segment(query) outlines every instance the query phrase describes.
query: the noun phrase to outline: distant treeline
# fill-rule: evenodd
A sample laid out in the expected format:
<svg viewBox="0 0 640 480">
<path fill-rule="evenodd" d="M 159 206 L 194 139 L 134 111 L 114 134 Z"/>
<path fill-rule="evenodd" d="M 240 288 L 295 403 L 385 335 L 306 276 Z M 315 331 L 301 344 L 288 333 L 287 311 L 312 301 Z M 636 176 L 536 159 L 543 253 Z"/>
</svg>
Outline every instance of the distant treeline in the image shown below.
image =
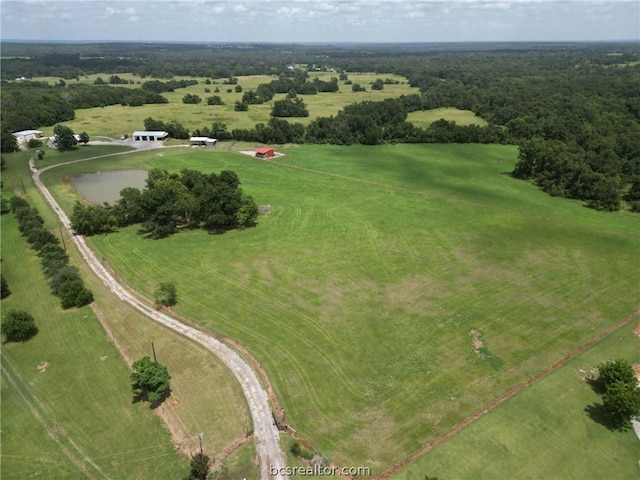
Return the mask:
<svg viewBox="0 0 640 480">
<path fill-rule="evenodd" d="M 133 106 L 140 106 L 144 104 L 151 104 L 168 103 L 167 99 L 160 94 L 152 90 L 143 88 L 129 88 L 106 86 L 95 86 L 83 84 L 59 85 L 52 86 L 44 82 L 25 81 L 18 83 L 9 83 L 3 82 L 0 115 L 3 130 L 7 130 L 11 132 L 43 126 L 50 126 L 74 119 L 76 109 L 96 107 L 119 104 Z"/>
<path fill-rule="evenodd" d="M 519 161 L 513 176 L 533 181 L 550 194 L 583 200 L 594 209 L 618 210 L 624 198 L 635 211 L 640 209 L 635 193 L 640 182 L 640 56 L 636 43 L 575 44 L 505 44 L 286 46 L 268 45 L 181 45 L 105 44 L 58 47 L 3 44 L 3 55 L 2 64 L 2 76 L 52 75 L 52 68 L 75 68 L 83 74 L 97 72 L 115 73 L 126 72 L 168 79 L 175 75 L 233 79 L 247 74 L 274 74 L 276 79 L 244 94 L 236 109 L 245 111 L 250 105 L 271 100 L 276 93 L 289 93 L 287 101 L 271 112 L 274 117 L 267 123 L 230 131 L 219 121 L 210 127 L 167 124 L 184 138 L 190 133 L 271 143 L 296 142 L 375 145 L 383 142 L 512 143 L 520 146 Z M 2 112 L 3 127 L 15 130 L 67 121 L 73 109 L 100 104 L 161 101 L 152 97 L 142 99 L 143 92 L 157 94 L 165 82 L 150 81 L 159 89 L 122 89 L 129 93 L 91 92 L 94 87 L 25 85 L 3 85 Z M 333 116 L 316 119 L 305 127 L 278 117 L 305 116 L 305 105 L 295 96 L 333 90 L 353 72 L 384 72 L 404 76 L 421 93 L 378 102 L 364 102 L 348 106 Z M 473 111 L 487 122 L 487 126 L 463 126 L 441 119 L 427 128 L 419 128 L 406 121 L 411 111 L 451 107 Z M 332 71 L 337 76 L 328 81 L 309 81 L 299 65 L 306 65 L 306 70 Z"/>
</svg>

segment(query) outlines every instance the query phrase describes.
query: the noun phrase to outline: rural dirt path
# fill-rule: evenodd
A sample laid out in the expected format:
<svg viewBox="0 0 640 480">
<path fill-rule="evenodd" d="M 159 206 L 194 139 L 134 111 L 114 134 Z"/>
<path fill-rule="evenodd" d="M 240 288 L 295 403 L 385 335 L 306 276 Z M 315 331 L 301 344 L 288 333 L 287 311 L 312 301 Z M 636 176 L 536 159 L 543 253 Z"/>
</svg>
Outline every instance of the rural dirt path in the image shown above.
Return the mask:
<svg viewBox="0 0 640 480">
<path fill-rule="evenodd" d="M 76 247 L 92 270 L 117 298 L 129 304 L 151 319 L 196 342 L 215 354 L 231 371 L 240 384 L 251 412 L 256 440 L 256 449 L 259 462 L 260 476 L 261 480 L 276 479 L 286 479 L 286 460 L 280 445 L 278 431 L 274 423 L 267 394 L 255 373 L 239 354 L 217 339 L 179 321 L 141 301 L 115 279 L 105 268 L 87 245 L 83 236 L 73 235 L 70 220 L 40 179 L 40 175 L 46 171 L 67 164 L 132 153 L 133 151 L 108 155 L 104 155 L 52 165 L 39 170 L 35 168 L 34 162 L 30 159 L 30 166 L 34 183 L 69 232 Z"/>
</svg>

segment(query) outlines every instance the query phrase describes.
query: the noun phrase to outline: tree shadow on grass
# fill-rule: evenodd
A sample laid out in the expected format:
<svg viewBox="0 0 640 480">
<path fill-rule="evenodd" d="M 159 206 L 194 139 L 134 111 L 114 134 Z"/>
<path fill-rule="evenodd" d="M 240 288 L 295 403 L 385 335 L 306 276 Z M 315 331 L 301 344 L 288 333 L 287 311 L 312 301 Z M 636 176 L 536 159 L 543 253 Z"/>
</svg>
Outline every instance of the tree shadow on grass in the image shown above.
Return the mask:
<svg viewBox="0 0 640 480">
<path fill-rule="evenodd" d="M 202 228 L 212 235 L 220 235 L 230 231 L 237 230 L 242 230 L 250 228 L 254 228 L 257 226 L 257 222 L 253 222 L 245 225 L 233 225 L 211 226 L 206 226 Z"/>
<path fill-rule="evenodd" d="M 590 419 L 611 431 L 615 431 L 622 432 L 627 431 L 630 427 L 630 425 L 619 420 L 611 418 L 604 404 L 594 403 L 583 408 L 585 412 L 589 417 Z"/>
<path fill-rule="evenodd" d="M 589 377 L 585 380 L 596 394 L 603 395 L 606 391 L 604 383 L 603 383 L 599 377 Z"/>
<path fill-rule="evenodd" d="M 160 398 L 154 401 L 149 401 L 148 397 L 147 392 L 145 392 L 138 394 L 134 394 L 132 399 L 132 403 L 149 402 L 149 409 L 155 409 L 162 405 L 165 400 L 170 397 L 172 391 L 169 387 Z"/>
</svg>

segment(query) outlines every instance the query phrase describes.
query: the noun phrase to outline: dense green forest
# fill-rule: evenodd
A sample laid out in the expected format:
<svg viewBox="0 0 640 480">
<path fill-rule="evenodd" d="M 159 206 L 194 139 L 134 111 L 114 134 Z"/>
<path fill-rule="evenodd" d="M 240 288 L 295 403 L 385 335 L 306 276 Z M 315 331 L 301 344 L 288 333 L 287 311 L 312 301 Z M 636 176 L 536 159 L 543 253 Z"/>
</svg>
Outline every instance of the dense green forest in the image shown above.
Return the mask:
<svg viewBox="0 0 640 480">
<path fill-rule="evenodd" d="M 183 138 L 188 132 L 267 143 L 292 143 L 377 144 L 389 142 L 488 143 L 512 143 L 520 145 L 519 161 L 512 175 L 534 182 L 549 194 L 583 200 L 590 207 L 606 210 L 619 210 L 626 199 L 631 210 L 640 211 L 640 55 L 637 43 L 497 44 L 298 45 L 111 44 L 72 44 L 58 45 L 6 43 L 2 45 L 2 110 L 3 140 L 12 131 L 59 123 L 73 118 L 75 109 L 111 104 L 138 105 L 167 101 L 160 93 L 188 85 L 172 79 L 177 76 L 235 79 L 239 75 L 272 74 L 278 79 L 260 86 L 257 91 L 245 92 L 239 108 L 273 99 L 274 93 L 290 93 L 290 99 L 274 108 L 270 122 L 228 132 L 225 124 L 175 126 Z M 357 72 L 394 73 L 408 78 L 411 85 L 419 88 L 420 94 L 377 102 L 364 102 L 347 106 L 335 116 L 316 119 L 306 127 L 277 117 L 304 116 L 303 100 L 296 96 L 336 90 L 338 79 L 348 82 L 348 74 Z M 488 126 L 461 126 L 443 119 L 426 128 L 418 128 L 407 121 L 408 112 L 450 106 L 473 111 L 488 122 Z M 151 80 L 133 88 L 120 88 L 117 74 L 127 72 L 168 81 Z M 64 81 L 92 73 L 110 75 L 104 85 L 79 85 Z M 304 69 L 336 72 L 330 82 L 308 81 Z M 16 79 L 47 75 L 61 78 L 56 85 Z M 159 124 L 172 119 L 148 119 Z"/>
</svg>

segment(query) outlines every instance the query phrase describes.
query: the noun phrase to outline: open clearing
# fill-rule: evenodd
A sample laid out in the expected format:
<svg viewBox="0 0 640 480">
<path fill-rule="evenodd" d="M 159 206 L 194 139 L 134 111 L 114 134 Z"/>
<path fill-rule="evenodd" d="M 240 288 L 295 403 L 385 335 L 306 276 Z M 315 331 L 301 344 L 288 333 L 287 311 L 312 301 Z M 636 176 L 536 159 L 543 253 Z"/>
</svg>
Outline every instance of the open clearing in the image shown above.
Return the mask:
<svg viewBox="0 0 640 480">
<path fill-rule="evenodd" d="M 277 94 L 271 101 L 261 105 L 250 105 L 248 112 L 234 112 L 235 102 L 240 101 L 244 92 L 250 90 L 255 90 L 259 84 L 268 83 L 277 77 L 263 75 L 238 77 L 238 84 L 244 90 L 240 93 L 235 92 L 235 85 L 222 85 L 223 79 L 213 80 L 219 83 L 206 86 L 204 77 L 198 79 L 198 84 L 162 94 L 170 101 L 166 104 L 148 105 L 137 107 L 116 105 L 76 110 L 76 119 L 64 123 L 77 133 L 85 131 L 91 136 L 98 133 L 118 139 L 122 134 L 130 135 L 133 131 L 144 129 L 144 119 L 148 117 L 165 121 L 176 120 L 190 130 L 211 126 L 216 121 L 225 123 L 229 131 L 236 128 L 251 128 L 258 123 L 265 123 L 269 121 L 273 102 L 285 98 L 286 94 Z M 309 117 L 286 119 L 292 123 L 301 123 L 306 125 L 316 118 L 334 115 L 345 106 L 353 103 L 365 101 L 380 101 L 386 98 L 396 98 L 402 95 L 417 94 L 419 89 L 409 86 L 406 79 L 397 75 L 360 73 L 350 75 L 350 80 L 365 87 L 366 92 L 351 92 L 351 85 L 346 85 L 343 81 L 339 82 L 340 91 L 333 93 L 319 93 L 315 95 L 300 95 L 301 99 L 306 103 L 309 111 Z M 369 84 L 379 78 L 383 79 L 390 78 L 402 83 L 385 85 L 383 90 L 371 90 Z M 201 104 L 184 104 L 181 99 L 187 94 L 197 94 L 203 99 Z M 311 73 L 310 79 L 319 78 L 328 82 L 332 77 L 337 77 L 337 73 Z M 221 106 L 207 105 L 206 98 L 214 95 L 220 96 L 225 105 Z M 53 127 L 40 127 L 46 136 L 52 134 Z M 137 81 L 153 80 L 137 78 Z M 97 75 L 90 77 L 92 83 Z M 178 80 L 188 77 L 174 77 Z M 130 85 L 127 87 L 139 87 L 139 85 Z M 131 76 L 120 75 L 123 79 Z M 221 92 L 214 91 L 217 86 Z M 107 76 L 101 75 L 106 81 Z"/>
<path fill-rule="evenodd" d="M 304 146 L 277 149 L 288 154 L 272 163 L 222 151 L 174 149 L 71 166 L 42 176 L 65 209 L 72 205 L 73 193 L 57 179 L 72 173 L 110 168 L 159 167 L 177 171 L 185 167 L 207 171 L 234 170 L 257 203 L 272 205 L 272 213 L 262 216 L 257 227 L 213 236 L 201 231 L 184 232 L 158 242 L 142 238 L 134 226 L 90 241 L 132 286 L 150 296 L 159 279 L 176 279 L 181 298 L 176 310 L 240 341 L 262 362 L 293 427 L 339 465 L 369 465 L 375 475 L 395 464 L 484 405 L 539 372 L 637 308 L 640 255 L 637 216 L 596 212 L 570 201 L 549 197 L 530 185 L 507 176 L 515 161 L 515 146 L 445 145 L 397 145 L 373 147 Z M 480 334 L 483 355 L 476 354 L 472 331 Z"/>
<path fill-rule="evenodd" d="M 24 344 L 3 345 L 3 363 L 13 377 L 25 380 L 14 385 L 3 378 L 2 389 L 3 440 L 2 445 L 2 478 L 26 478 L 36 472 L 70 478 L 78 470 L 62 452 L 71 443 L 63 438 L 62 447 L 51 440 L 18 395 L 22 394 L 47 415 L 40 416 L 67 434 L 91 460 L 111 478 L 179 478 L 188 472 L 187 457 L 176 452 L 189 453 L 198 449 L 198 432 L 204 432 L 203 447 L 208 454 L 219 458 L 227 448 L 244 439 L 251 422 L 240 387 L 225 367 L 206 350 L 156 324 L 120 302 L 92 275 L 75 250 L 69 250 L 73 264 L 80 268 L 96 299 L 95 312 L 88 308 L 64 311 L 59 308 L 59 300 L 51 295 L 40 270 L 38 259 L 18 232 L 13 214 L 2 215 L 2 269 L 13 294 L 2 302 L 2 308 L 24 308 L 34 315 L 41 331 L 34 339 Z M 128 368 L 122 356 L 131 361 L 151 353 L 151 340 L 155 345 L 159 360 L 167 366 L 172 377 L 172 396 L 157 411 L 161 418 L 144 404 L 132 404 Z M 6 155 L 8 167 L 2 174 L 6 189 L 14 184 L 19 191 L 24 184 L 30 203 L 36 206 L 53 232 L 59 233 L 57 220 L 35 190 L 29 177 L 25 154 Z M 95 154 L 114 153 L 121 150 L 117 147 L 87 147 L 69 153 L 68 160 L 90 152 Z M 235 463 L 241 471 L 255 470 L 251 453 L 246 453 Z M 51 151 L 44 160 L 52 162 L 66 158 Z M 108 330 L 106 334 L 96 317 L 96 313 Z M 246 452 L 253 451 L 251 444 L 242 449 Z"/>
<path fill-rule="evenodd" d="M 448 121 L 453 121 L 460 125 L 473 125 L 486 126 L 488 122 L 469 110 L 462 110 L 454 108 L 439 108 L 435 109 L 415 111 L 408 114 L 407 121 L 413 123 L 416 127 L 425 128 L 437 120 L 444 119 Z"/>
</svg>

